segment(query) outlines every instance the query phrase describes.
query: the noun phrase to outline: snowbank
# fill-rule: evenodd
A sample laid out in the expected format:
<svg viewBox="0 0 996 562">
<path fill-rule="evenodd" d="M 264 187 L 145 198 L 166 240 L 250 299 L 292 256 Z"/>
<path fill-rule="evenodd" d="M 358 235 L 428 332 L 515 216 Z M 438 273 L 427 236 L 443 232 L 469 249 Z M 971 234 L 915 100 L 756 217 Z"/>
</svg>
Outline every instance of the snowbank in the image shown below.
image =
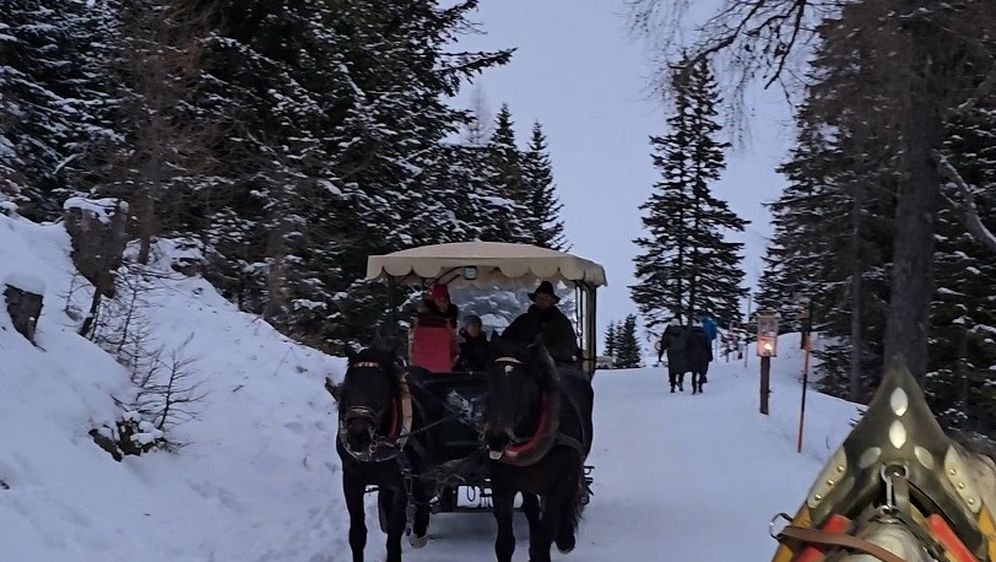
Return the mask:
<svg viewBox="0 0 996 562">
<path fill-rule="evenodd" d="M 25 292 L 29 292 L 34 294 L 41 295 L 45 295 L 45 283 L 43 279 L 39 277 L 18 272 L 14 272 L 8 274 L 3 280 L 3 284 L 10 286 Z"/>
<path fill-rule="evenodd" d="M 78 287 L 68 299 L 75 308 L 88 306 L 90 295 L 73 276 L 69 237 L 61 225 L 37 225 L 21 219 L 0 216 L 0 279 L 42 281 L 46 303 L 38 325 L 37 349 L 13 331 L 5 308 L 0 306 L 0 428 L 0 480 L 10 489 L 0 489 L 0 523 L 3 560 L 61 562 L 256 560 L 338 560 L 345 543 L 337 457 L 333 451 L 334 406 L 322 386 L 325 374 L 342 377 L 341 362 L 292 343 L 256 318 L 238 312 L 203 280 L 171 273 L 146 295 L 153 339 L 172 351 L 193 334 L 183 353 L 196 361 L 196 374 L 208 394 L 197 417 L 174 430 L 174 438 L 186 444 L 177 454 L 158 452 L 117 462 L 94 444 L 86 432 L 102 424 L 112 425 L 123 412 L 111 398 L 129 393 L 128 373 L 99 348 L 77 335 L 77 323 L 65 314 L 70 287 Z M 154 438 L 157 430 L 144 426 L 143 437 Z"/>
</svg>

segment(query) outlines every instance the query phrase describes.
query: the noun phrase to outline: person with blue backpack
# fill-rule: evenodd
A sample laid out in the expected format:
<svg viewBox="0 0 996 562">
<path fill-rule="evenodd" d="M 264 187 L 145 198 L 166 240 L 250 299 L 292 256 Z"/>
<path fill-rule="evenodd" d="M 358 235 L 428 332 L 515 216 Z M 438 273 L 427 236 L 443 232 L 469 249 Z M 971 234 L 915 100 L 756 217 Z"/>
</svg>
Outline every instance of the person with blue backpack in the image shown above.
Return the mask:
<svg viewBox="0 0 996 562">
<path fill-rule="evenodd" d="M 714 319 L 708 315 L 701 315 L 699 319 L 708 339 L 710 343 L 714 341 L 718 334 L 718 327 Z"/>
</svg>

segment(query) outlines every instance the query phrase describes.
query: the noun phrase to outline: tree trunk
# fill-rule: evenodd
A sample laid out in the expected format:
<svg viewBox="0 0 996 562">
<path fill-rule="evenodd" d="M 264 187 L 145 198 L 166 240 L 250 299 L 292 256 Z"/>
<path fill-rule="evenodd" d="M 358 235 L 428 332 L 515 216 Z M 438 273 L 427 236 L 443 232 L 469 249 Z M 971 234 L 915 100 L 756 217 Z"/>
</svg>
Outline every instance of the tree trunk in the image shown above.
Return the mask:
<svg viewBox="0 0 996 562">
<path fill-rule="evenodd" d="M 697 246 L 691 247 L 691 253 L 689 266 L 690 270 L 689 285 L 688 318 L 687 324 L 690 326 L 694 323 L 696 313 L 699 288 L 699 250 Z M 693 232 L 698 234 L 700 225 L 700 211 L 701 201 L 697 195 L 693 211 Z"/>
<path fill-rule="evenodd" d="M 884 358 L 886 362 L 898 355 L 903 356 L 912 374 L 922 381 L 927 369 L 929 320 L 933 287 L 933 261 L 936 221 L 942 180 L 934 162 L 934 155 L 943 145 L 943 126 L 937 89 L 943 86 L 931 82 L 935 74 L 931 57 L 932 35 L 913 24 L 911 43 L 911 83 L 907 94 L 909 99 L 902 131 L 905 145 L 906 176 L 900 185 L 895 218 L 896 227 L 890 305 L 886 329 Z"/>
<path fill-rule="evenodd" d="M 858 186 L 855 195 L 852 212 L 852 233 L 854 240 L 852 251 L 851 308 L 851 347 L 849 389 L 849 400 L 853 402 L 859 402 L 861 398 L 861 379 L 862 367 L 861 360 L 863 348 L 862 329 L 862 276 L 863 270 L 861 256 L 861 213 L 863 205 L 863 187 Z"/>
<path fill-rule="evenodd" d="M 683 279 L 685 256 L 685 240 L 687 240 L 687 233 L 684 228 L 684 213 L 682 210 L 677 218 L 678 222 L 681 226 L 680 233 L 684 236 L 679 236 L 678 249 L 677 266 L 675 302 L 678 310 L 677 318 L 680 324 L 684 324 L 683 298 L 684 294 Z"/>
</svg>

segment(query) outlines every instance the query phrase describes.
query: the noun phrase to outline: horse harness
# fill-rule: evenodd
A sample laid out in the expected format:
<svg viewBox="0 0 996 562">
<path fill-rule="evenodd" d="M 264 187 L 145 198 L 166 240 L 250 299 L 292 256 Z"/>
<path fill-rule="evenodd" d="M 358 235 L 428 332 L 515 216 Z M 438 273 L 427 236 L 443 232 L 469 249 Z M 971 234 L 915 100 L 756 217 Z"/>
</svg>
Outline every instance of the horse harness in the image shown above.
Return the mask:
<svg viewBox="0 0 996 562">
<path fill-rule="evenodd" d="M 915 537 L 918 543 L 934 561 L 976 562 L 977 560 L 945 524 L 941 524 L 949 533 L 941 533 L 942 539 L 936 538 L 921 525 L 915 522 L 910 497 L 909 469 L 904 465 L 882 465 L 880 473 L 886 489 L 886 504 L 874 509 L 866 521 L 886 526 L 897 525 Z M 843 516 L 834 513 L 823 528 L 812 528 L 793 525 L 792 520 L 786 513 L 779 513 L 769 524 L 771 536 L 782 543 L 789 540 L 823 549 L 837 547 L 871 556 L 883 562 L 917 562 L 912 560 L 907 560 L 880 545 L 853 534 L 860 526 Z M 776 534 L 773 530 L 777 519 L 784 519 L 791 523 Z M 823 558 L 807 558 L 801 555 L 793 560 L 810 559 L 819 561 Z"/>
<path fill-rule="evenodd" d="M 583 460 L 587 454 L 581 440 L 565 434 L 559 430 L 561 401 L 554 402 L 545 392 L 541 399 L 539 423 L 535 435 L 523 438 L 512 438 L 513 447 L 506 449 L 497 459 L 492 456 L 492 460 L 520 467 L 529 466 L 537 462 L 556 446 L 566 446 L 578 452 Z M 505 373 L 509 373 L 518 366 L 524 365 L 522 361 L 514 357 L 504 356 L 494 360 L 495 364 L 504 365 Z"/>
</svg>

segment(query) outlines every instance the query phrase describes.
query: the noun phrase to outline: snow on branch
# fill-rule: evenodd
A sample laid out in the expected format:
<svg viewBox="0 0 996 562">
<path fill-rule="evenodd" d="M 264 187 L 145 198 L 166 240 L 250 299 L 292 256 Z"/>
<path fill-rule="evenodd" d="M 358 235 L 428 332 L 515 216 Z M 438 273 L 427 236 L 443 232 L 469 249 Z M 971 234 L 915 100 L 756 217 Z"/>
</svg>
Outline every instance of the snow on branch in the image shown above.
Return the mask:
<svg viewBox="0 0 996 562">
<path fill-rule="evenodd" d="M 961 221 L 975 239 L 996 253 L 996 236 L 981 220 L 975 200 L 973 190 L 953 165 L 943 155 L 939 155 L 938 160 L 941 173 L 949 179 L 958 188 L 961 195 L 961 201 L 955 201 L 944 195 L 951 205 L 961 212 Z"/>
</svg>

